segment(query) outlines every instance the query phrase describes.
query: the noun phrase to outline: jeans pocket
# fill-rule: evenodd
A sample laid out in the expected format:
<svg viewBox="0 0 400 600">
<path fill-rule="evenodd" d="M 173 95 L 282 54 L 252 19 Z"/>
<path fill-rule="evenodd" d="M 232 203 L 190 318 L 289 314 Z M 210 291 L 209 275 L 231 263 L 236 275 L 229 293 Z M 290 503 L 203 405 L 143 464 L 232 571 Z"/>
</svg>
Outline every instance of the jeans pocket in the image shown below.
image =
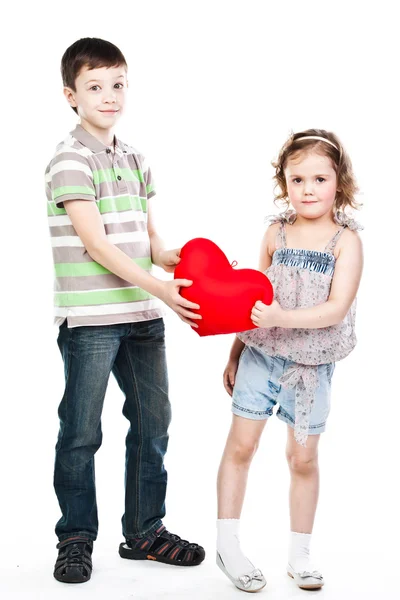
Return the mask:
<svg viewBox="0 0 400 600">
<path fill-rule="evenodd" d="M 326 364 L 327 372 L 327 377 L 329 384 L 331 384 L 333 372 L 334 372 L 335 364 L 336 363 L 328 363 Z"/>
<path fill-rule="evenodd" d="M 248 349 L 248 347 L 246 344 L 242 351 L 239 357 L 239 359 L 238 363 L 239 365 L 242 360 L 244 355 Z"/>
</svg>

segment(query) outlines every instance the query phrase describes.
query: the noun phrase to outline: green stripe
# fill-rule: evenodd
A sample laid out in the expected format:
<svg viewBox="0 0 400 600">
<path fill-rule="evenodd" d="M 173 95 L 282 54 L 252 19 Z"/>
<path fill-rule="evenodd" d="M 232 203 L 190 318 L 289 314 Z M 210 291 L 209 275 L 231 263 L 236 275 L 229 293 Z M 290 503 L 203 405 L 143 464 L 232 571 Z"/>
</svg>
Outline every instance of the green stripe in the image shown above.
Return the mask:
<svg viewBox="0 0 400 600">
<path fill-rule="evenodd" d="M 63 215 L 67 214 L 65 209 L 63 208 L 58 208 L 55 203 L 56 202 L 50 201 L 47 204 L 47 216 Z"/>
<path fill-rule="evenodd" d="M 112 197 L 106 197 L 97 202 L 100 213 L 121 212 L 128 210 L 141 210 L 146 213 L 147 211 L 147 199 L 139 196 L 128 195 L 116 198 Z M 47 210 L 48 216 L 63 215 L 67 214 L 65 209 L 57 207 L 54 201 L 48 201 Z"/>
<path fill-rule="evenodd" d="M 150 184 L 146 186 L 146 193 L 148 194 L 152 192 L 153 190 L 154 192 L 154 185 L 152 184 Z"/>
<path fill-rule="evenodd" d="M 106 182 L 111 182 L 116 181 L 118 175 L 121 176 L 124 181 L 138 181 L 143 183 L 144 179 L 141 170 L 135 170 L 128 168 L 120 168 L 116 167 L 116 168 L 93 170 L 93 178 L 94 184 L 98 184 Z"/>
<path fill-rule="evenodd" d="M 56 277 L 75 277 L 90 276 L 106 274 L 111 274 L 111 272 L 101 265 L 96 262 L 87 262 L 83 263 L 54 263 Z M 142 268 L 148 270 L 153 266 L 150 258 L 146 257 L 147 258 L 132 258 L 133 262 Z"/>
<path fill-rule="evenodd" d="M 56 293 L 54 302 L 56 306 L 62 307 L 69 306 L 82 306 L 132 302 L 145 300 L 153 298 L 153 296 L 147 292 L 139 288 L 134 288 L 132 289 L 122 288 L 117 290 L 96 291 L 77 293 L 72 292 L 60 293 Z"/>
<path fill-rule="evenodd" d="M 128 195 L 126 196 L 122 196 L 117 198 L 111 197 L 101 199 L 98 203 L 99 209 L 101 214 L 112 212 L 120 212 L 128 210 L 142 210 L 143 212 L 147 212 L 147 199 L 139 196 Z"/>
<path fill-rule="evenodd" d="M 61 196 L 68 194 L 82 194 L 86 195 L 95 196 L 95 193 L 94 189 L 88 186 L 64 186 L 56 188 L 52 191 L 52 199 L 55 200 Z"/>
</svg>

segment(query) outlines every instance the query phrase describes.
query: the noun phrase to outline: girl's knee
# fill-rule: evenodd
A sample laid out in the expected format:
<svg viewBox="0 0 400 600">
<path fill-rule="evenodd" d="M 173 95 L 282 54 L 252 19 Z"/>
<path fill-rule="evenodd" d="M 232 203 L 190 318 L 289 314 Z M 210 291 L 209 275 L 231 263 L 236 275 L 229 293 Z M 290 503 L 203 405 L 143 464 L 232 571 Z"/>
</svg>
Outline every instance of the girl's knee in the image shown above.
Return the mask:
<svg viewBox="0 0 400 600">
<path fill-rule="evenodd" d="M 229 454 L 231 458 L 235 463 L 242 464 L 250 463 L 256 452 L 258 448 L 259 442 L 257 441 L 246 440 L 241 441 L 235 440 L 231 441 L 229 449 Z"/>
<path fill-rule="evenodd" d="M 295 452 L 287 452 L 287 459 L 290 470 L 293 474 L 301 475 L 305 476 L 310 475 L 314 473 L 318 470 L 318 458 L 317 454 L 305 455 L 301 455 Z"/>
</svg>

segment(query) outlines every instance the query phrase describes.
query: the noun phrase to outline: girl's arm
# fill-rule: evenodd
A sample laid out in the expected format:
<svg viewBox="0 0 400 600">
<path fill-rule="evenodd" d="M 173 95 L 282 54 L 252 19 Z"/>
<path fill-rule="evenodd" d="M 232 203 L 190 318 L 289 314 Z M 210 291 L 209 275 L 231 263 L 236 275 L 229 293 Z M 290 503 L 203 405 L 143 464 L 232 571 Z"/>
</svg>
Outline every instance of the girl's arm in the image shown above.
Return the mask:
<svg viewBox="0 0 400 600">
<path fill-rule="evenodd" d="M 239 338 L 235 336 L 234 342 L 233 342 L 229 356 L 229 361 L 238 362 L 243 349 L 245 345 Z"/>
<path fill-rule="evenodd" d="M 271 306 L 267 306 L 258 301 L 252 311 L 252 321 L 260 327 L 307 328 L 311 329 L 328 327 L 340 323 L 346 316 L 356 296 L 361 277 L 363 265 L 363 254 L 361 241 L 357 233 L 348 230 L 344 232 L 338 246 L 338 254 L 329 299 L 325 303 L 309 308 L 284 311 L 276 301 Z"/>
<path fill-rule="evenodd" d="M 223 374 L 223 378 L 224 386 L 229 395 L 232 396 L 234 386 L 240 357 L 245 345 L 237 336 L 236 336 L 232 345 L 228 361 Z M 264 234 L 261 244 L 259 263 L 259 270 L 263 272 L 271 265 L 272 259 L 272 255 L 275 249 L 275 241 L 278 224 L 276 225 L 271 225 Z"/>
<path fill-rule="evenodd" d="M 259 258 L 259 270 L 263 272 L 271 265 L 273 252 L 275 248 L 275 238 L 279 224 L 274 224 L 267 229 L 262 239 Z M 236 337 L 232 345 L 229 357 L 229 361 L 238 361 L 245 345 L 239 338 Z"/>
<path fill-rule="evenodd" d="M 269 268 L 272 262 L 272 256 L 275 249 L 275 242 L 278 229 L 280 226 L 279 222 L 268 227 L 262 239 L 260 250 L 259 259 L 259 269 L 262 273 L 268 268 Z"/>
</svg>

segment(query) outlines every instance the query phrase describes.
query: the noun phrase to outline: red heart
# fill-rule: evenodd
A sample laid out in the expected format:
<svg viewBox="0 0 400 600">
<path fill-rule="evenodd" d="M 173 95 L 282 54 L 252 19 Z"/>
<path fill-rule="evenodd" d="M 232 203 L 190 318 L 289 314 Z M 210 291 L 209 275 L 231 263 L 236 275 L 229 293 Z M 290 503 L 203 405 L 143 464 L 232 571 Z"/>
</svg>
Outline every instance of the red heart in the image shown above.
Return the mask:
<svg viewBox="0 0 400 600">
<path fill-rule="evenodd" d="M 251 311 L 256 301 L 260 300 L 266 304 L 271 304 L 273 299 L 273 288 L 268 278 L 262 273 L 253 269 L 233 269 L 226 256 L 216 244 L 206 238 L 195 238 L 186 243 L 181 250 L 181 260 L 175 269 L 174 278 L 179 279 L 188 279 L 194 281 L 190 287 L 180 287 L 180 294 L 185 298 L 200 305 L 200 310 L 194 310 L 202 315 L 202 319 L 197 321 L 199 327 L 193 329 L 201 336 L 231 333 L 236 333 L 257 327 L 250 320 Z"/>
</svg>

